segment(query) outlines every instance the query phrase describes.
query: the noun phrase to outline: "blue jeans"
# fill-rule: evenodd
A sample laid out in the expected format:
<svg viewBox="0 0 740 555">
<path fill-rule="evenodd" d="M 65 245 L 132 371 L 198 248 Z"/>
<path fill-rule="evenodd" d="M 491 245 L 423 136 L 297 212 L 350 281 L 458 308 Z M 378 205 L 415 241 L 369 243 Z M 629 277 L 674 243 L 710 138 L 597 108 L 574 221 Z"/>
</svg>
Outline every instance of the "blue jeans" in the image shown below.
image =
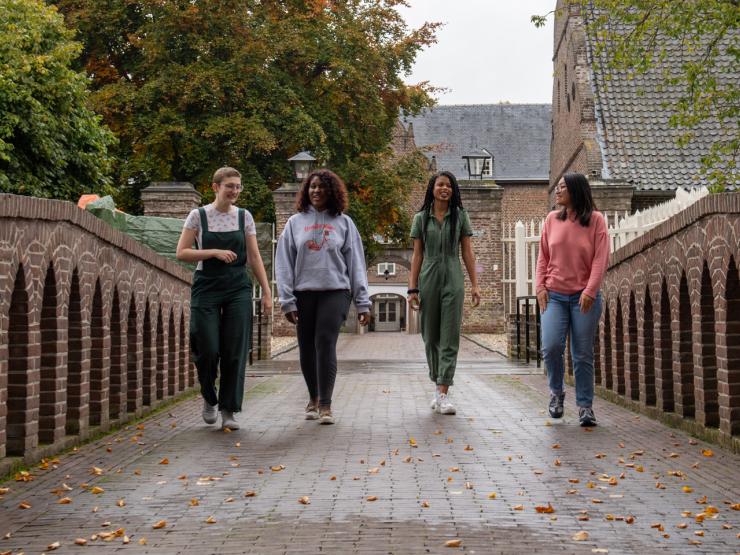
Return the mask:
<svg viewBox="0 0 740 555">
<path fill-rule="evenodd" d="M 566 338 L 569 334 L 575 381 L 576 403 L 579 407 L 591 407 L 594 394 L 594 355 L 593 351 L 595 331 L 599 321 L 602 309 L 602 298 L 599 292 L 590 310 L 586 313 L 581 313 L 579 303 L 581 292 L 568 295 L 548 290 L 549 300 L 541 319 L 542 352 L 548 374 L 550 391 L 554 394 L 564 393 L 564 378 L 565 374 L 564 357 Z"/>
</svg>

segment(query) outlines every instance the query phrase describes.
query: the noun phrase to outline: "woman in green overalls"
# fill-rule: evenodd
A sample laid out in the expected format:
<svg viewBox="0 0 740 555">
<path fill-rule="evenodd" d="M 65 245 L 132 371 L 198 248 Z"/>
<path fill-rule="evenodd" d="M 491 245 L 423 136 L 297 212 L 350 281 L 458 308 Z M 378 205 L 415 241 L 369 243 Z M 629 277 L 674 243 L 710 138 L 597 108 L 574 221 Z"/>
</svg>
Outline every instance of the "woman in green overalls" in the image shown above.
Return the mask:
<svg viewBox="0 0 740 555">
<path fill-rule="evenodd" d="M 478 284 L 471 238 L 473 234 L 471 224 L 467 213 L 462 206 L 458 184 L 454 175 L 446 170 L 432 176 L 429 181 L 423 206 L 414 218 L 410 235 L 413 239 L 413 251 L 409 281 L 408 302 L 412 310 L 420 310 L 421 331 L 425 346 L 430 378 L 436 385 L 435 396 L 431 404 L 432 409 L 442 414 L 455 414 L 456 410 L 448 397 L 448 391 L 453 382 L 459 346 L 462 313 L 465 294 L 463 273 L 460 262 L 459 247 L 462 246 L 462 257 L 472 284 L 472 307 L 480 304 L 480 290 Z"/>
<path fill-rule="evenodd" d="M 248 262 L 262 289 L 262 311 L 269 314 L 272 308 L 271 290 L 257 244 L 255 223 L 249 212 L 234 205 L 242 189 L 240 174 L 235 168 L 224 167 L 215 172 L 212 185 L 216 195 L 213 203 L 192 211 L 187 218 L 177 248 L 177 259 L 188 262 L 197 262 L 191 293 L 190 343 L 204 401 L 203 418 L 208 425 L 216 423 L 219 408 L 222 416 L 222 427 L 233 430 L 240 428 L 234 414 L 241 411 L 252 318 L 252 283 L 245 267 Z M 217 392 L 215 382 L 220 369 L 220 384 Z M 197 248 L 192 248 L 195 241 Z"/>
</svg>

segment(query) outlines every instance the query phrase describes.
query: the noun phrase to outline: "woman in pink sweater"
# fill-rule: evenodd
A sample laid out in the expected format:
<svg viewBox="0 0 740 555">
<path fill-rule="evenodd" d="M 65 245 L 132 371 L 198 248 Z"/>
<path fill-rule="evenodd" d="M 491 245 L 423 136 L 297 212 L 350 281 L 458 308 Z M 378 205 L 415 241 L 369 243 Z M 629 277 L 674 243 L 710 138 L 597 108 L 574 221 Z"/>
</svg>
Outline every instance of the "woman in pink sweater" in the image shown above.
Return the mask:
<svg viewBox="0 0 740 555">
<path fill-rule="evenodd" d="M 571 355 L 574 367 L 576 403 L 579 408 L 579 419 L 581 426 L 596 426 L 596 420 L 592 407 L 594 391 L 593 343 L 602 308 L 600 289 L 607 267 L 609 255 L 609 239 L 606 223 L 602 214 L 596 211 L 588 181 L 583 174 L 570 173 L 565 175 L 555 187 L 555 202 L 563 208 L 548 213 L 541 235 L 536 274 L 537 299 L 541 313 L 542 351 L 548 373 L 550 390 L 549 413 L 554 418 L 562 418 L 564 411 L 564 353 L 567 337 L 570 332 Z"/>
</svg>

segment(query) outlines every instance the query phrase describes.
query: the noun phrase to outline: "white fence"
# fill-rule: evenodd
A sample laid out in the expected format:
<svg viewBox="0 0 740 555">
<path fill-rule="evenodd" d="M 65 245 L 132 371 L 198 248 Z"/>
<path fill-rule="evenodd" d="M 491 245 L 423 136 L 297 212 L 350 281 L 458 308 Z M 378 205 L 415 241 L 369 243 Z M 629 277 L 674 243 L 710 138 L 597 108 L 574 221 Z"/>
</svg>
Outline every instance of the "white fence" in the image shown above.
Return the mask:
<svg viewBox="0 0 740 555">
<path fill-rule="evenodd" d="M 541 230 L 545 220 L 537 221 L 532 220 L 527 223 L 519 221 L 514 225 L 504 225 L 502 236 L 502 253 L 503 295 L 506 314 L 516 313 L 516 297 L 534 294 L 535 273 Z M 689 190 L 678 189 L 674 199 L 633 214 L 612 212 L 605 213 L 609 229 L 611 253 L 617 250 L 691 205 L 709 193 L 706 187 Z"/>
</svg>

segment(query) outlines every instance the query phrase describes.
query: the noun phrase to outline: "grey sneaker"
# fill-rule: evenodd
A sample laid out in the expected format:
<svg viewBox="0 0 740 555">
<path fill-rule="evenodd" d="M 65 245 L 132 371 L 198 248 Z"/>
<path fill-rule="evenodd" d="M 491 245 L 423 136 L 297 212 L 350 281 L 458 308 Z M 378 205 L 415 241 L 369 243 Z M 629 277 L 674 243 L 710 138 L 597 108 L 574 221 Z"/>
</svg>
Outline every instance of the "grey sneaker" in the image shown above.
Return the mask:
<svg viewBox="0 0 740 555">
<path fill-rule="evenodd" d="M 203 407 L 202 416 L 205 423 L 211 425 L 216 423 L 217 421 L 218 408 L 217 405 L 211 406 L 204 398 L 203 403 Z"/>
<path fill-rule="evenodd" d="M 307 405 L 305 411 L 305 420 L 315 420 L 319 418 L 318 405 L 318 401 L 311 400 Z"/>
<path fill-rule="evenodd" d="M 557 419 L 562 418 L 564 413 L 564 406 L 565 392 L 558 394 L 550 394 L 550 399 L 548 409 L 551 417 Z"/>
<path fill-rule="evenodd" d="M 222 429 L 237 430 L 241 428 L 235 418 L 234 413 L 231 411 L 221 410 L 222 424 Z"/>
<path fill-rule="evenodd" d="M 579 410 L 579 419 L 581 427 L 592 427 L 598 425 L 592 408 L 590 407 L 581 407 Z"/>
<path fill-rule="evenodd" d="M 329 425 L 334 424 L 334 418 L 330 407 L 320 407 L 319 412 L 319 423 L 323 425 Z"/>
<path fill-rule="evenodd" d="M 456 409 L 450 400 L 447 394 L 440 393 L 438 399 L 437 410 L 440 414 L 451 415 L 456 414 Z"/>
</svg>

